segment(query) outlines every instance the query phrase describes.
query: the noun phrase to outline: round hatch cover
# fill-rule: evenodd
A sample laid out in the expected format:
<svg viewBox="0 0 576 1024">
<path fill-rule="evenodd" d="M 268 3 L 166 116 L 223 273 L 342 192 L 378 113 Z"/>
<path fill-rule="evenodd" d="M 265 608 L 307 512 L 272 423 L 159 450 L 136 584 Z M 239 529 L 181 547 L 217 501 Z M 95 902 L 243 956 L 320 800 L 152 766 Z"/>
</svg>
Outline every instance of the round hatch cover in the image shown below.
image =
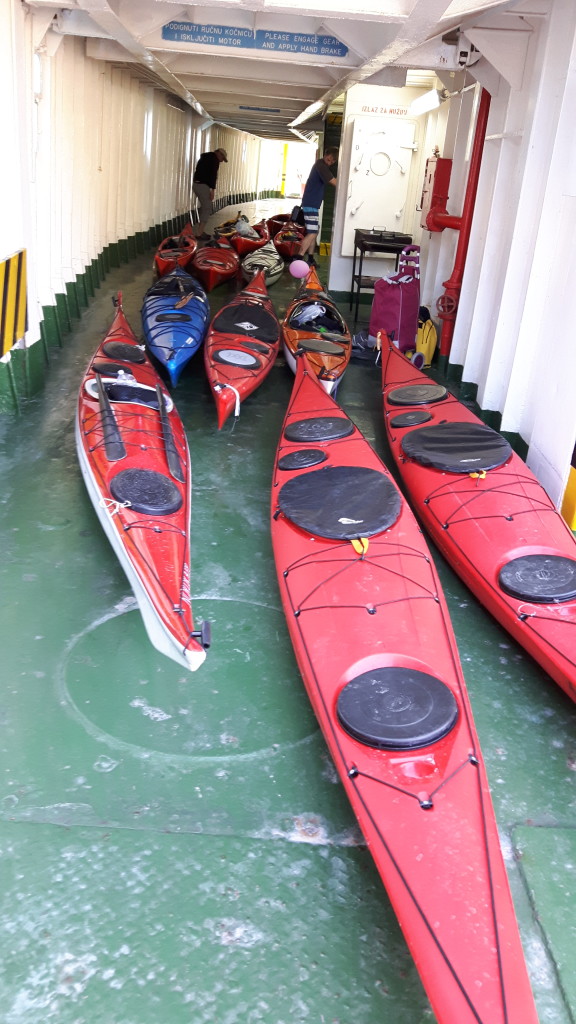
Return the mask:
<svg viewBox="0 0 576 1024">
<path fill-rule="evenodd" d="M 278 497 L 278 503 L 283 514 L 295 524 L 313 535 L 333 539 L 348 539 L 373 536 L 390 527 L 400 515 L 401 499 L 397 488 L 385 474 L 365 467 L 349 466 L 330 466 L 290 478 L 281 488 Z"/>
<path fill-rule="evenodd" d="M 505 592 L 520 599 L 543 604 L 571 601 L 576 598 L 576 560 L 562 556 L 533 554 L 516 558 L 503 566 L 499 574 L 499 584 Z"/>
<path fill-rule="evenodd" d="M 95 359 L 91 366 L 91 370 L 94 372 L 104 376 L 116 376 L 121 373 L 129 373 L 130 371 L 122 364 Z"/>
<path fill-rule="evenodd" d="M 418 463 L 448 472 L 466 474 L 493 469 L 502 465 L 510 458 L 512 451 L 510 444 L 498 433 L 483 423 L 457 422 L 453 423 L 443 423 L 417 429 L 402 437 L 401 447 L 404 454 Z"/>
<path fill-rule="evenodd" d="M 260 367 L 260 362 L 253 354 L 237 349 L 218 349 L 213 354 L 213 358 L 215 362 L 219 362 L 224 364 L 249 369 L 254 369 Z"/>
<path fill-rule="evenodd" d="M 368 746 L 396 750 L 420 748 L 437 742 L 453 728 L 458 718 L 458 706 L 452 691 L 438 678 L 417 670 L 401 667 L 384 667 L 358 675 L 344 686 L 338 697 L 337 712 L 340 723 L 351 736 Z"/>
<path fill-rule="evenodd" d="M 427 422 L 432 419 L 431 413 L 423 410 L 416 410 L 398 414 L 390 419 L 390 426 L 397 428 L 420 425 Z"/>
<path fill-rule="evenodd" d="M 354 432 L 354 426 L 349 419 L 341 416 L 321 416 L 295 421 L 288 425 L 284 431 L 285 440 L 300 442 L 313 442 L 334 440 L 346 437 Z"/>
<path fill-rule="evenodd" d="M 146 361 L 146 357 L 143 351 L 136 346 L 125 342 L 110 341 L 104 343 L 102 347 L 103 352 L 109 357 L 114 360 L 121 359 L 130 362 L 139 364 Z"/>
<path fill-rule="evenodd" d="M 420 405 L 438 402 L 446 398 L 448 393 L 446 388 L 442 385 L 428 384 L 419 384 L 400 387 L 392 390 L 388 394 L 388 400 L 391 405 Z"/>
<path fill-rule="evenodd" d="M 278 469 L 283 470 L 296 470 L 308 468 L 319 464 L 325 461 L 328 457 L 326 453 L 320 449 L 311 449 L 300 449 L 290 452 L 279 458 L 278 463 Z"/>
<path fill-rule="evenodd" d="M 129 502 L 131 508 L 136 512 L 151 515 L 167 515 L 178 511 L 182 504 L 182 497 L 176 485 L 167 477 L 155 471 L 132 468 L 121 471 L 111 480 L 110 491 L 114 499 L 120 503 Z"/>
</svg>

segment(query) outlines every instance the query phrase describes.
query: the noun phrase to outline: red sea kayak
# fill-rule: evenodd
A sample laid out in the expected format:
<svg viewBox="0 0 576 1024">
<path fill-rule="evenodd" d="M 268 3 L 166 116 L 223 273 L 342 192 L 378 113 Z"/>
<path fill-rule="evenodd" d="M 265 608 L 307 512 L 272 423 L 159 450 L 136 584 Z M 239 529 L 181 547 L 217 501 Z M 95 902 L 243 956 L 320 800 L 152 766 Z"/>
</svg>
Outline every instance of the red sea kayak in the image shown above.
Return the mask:
<svg viewBox="0 0 576 1024">
<path fill-rule="evenodd" d="M 280 255 L 287 259 L 297 255 L 300 245 L 306 231 L 298 225 L 288 221 L 273 237 L 274 244 Z"/>
<path fill-rule="evenodd" d="M 76 425 L 76 446 L 82 474 L 94 508 L 135 593 L 150 640 L 158 650 L 190 670 L 196 670 L 204 660 L 210 636 L 206 623 L 200 631 L 194 628 L 190 600 L 190 458 L 185 431 L 171 397 L 133 333 L 123 313 L 119 295 L 117 311 L 109 331 L 91 359 L 80 385 Z"/>
<path fill-rule="evenodd" d="M 286 213 L 284 214 L 279 214 L 267 219 L 266 224 L 271 238 L 274 238 L 277 232 L 283 228 L 291 220 L 291 213 Z"/>
<path fill-rule="evenodd" d="M 444 556 L 485 607 L 538 662 L 572 699 L 576 699 L 576 540 L 536 477 L 503 437 L 486 425 L 442 386 L 411 365 L 388 341 L 383 350 L 384 415 L 391 449 L 416 512 Z"/>
<path fill-rule="evenodd" d="M 240 267 L 240 259 L 238 255 L 225 238 L 198 249 L 193 256 L 190 267 L 190 271 L 202 284 L 207 292 L 218 285 L 235 277 Z"/>
<path fill-rule="evenodd" d="M 243 234 L 237 230 L 229 235 L 229 240 L 241 259 L 248 254 L 264 246 L 270 239 L 270 235 L 266 223 L 263 219 L 262 221 L 251 226 L 254 233 L 251 237 Z"/>
<path fill-rule="evenodd" d="M 233 411 L 238 417 L 241 402 L 259 386 L 270 371 L 278 353 L 280 341 L 280 326 L 266 288 L 264 271 L 260 270 L 254 276 L 251 282 L 217 313 L 210 325 L 204 344 L 204 359 L 207 377 L 216 403 L 219 430 Z"/>
<path fill-rule="evenodd" d="M 272 539 L 281 596 L 293 645 L 306 688 L 338 771 L 396 913 L 439 1024 L 538 1024 L 500 846 L 484 765 L 443 593 L 422 533 L 391 476 L 354 424 L 323 390 L 305 357 L 301 357 L 277 452 L 272 487 Z"/>
<path fill-rule="evenodd" d="M 192 234 L 183 233 L 179 236 L 172 236 L 165 238 L 157 249 L 154 259 L 155 268 L 158 276 L 162 276 L 174 270 L 178 266 L 185 270 L 190 263 L 197 249 L 197 240 Z"/>
</svg>

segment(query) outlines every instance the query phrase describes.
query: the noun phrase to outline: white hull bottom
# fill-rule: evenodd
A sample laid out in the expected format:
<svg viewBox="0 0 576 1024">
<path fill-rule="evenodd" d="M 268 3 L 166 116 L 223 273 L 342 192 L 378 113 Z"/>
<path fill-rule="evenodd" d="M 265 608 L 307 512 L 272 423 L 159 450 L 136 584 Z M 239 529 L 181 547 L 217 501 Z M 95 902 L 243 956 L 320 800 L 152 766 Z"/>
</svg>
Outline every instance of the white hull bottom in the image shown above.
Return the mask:
<svg viewBox="0 0 576 1024">
<path fill-rule="evenodd" d="M 186 650 L 161 620 L 139 575 L 131 562 L 112 522 L 112 517 L 109 511 L 100 505 L 101 496 L 86 458 L 80 434 L 78 422 L 76 420 L 76 440 L 80 466 L 89 496 L 104 530 L 127 577 L 139 607 L 150 642 L 158 651 L 190 671 L 196 671 L 206 658 L 205 650 Z"/>
</svg>

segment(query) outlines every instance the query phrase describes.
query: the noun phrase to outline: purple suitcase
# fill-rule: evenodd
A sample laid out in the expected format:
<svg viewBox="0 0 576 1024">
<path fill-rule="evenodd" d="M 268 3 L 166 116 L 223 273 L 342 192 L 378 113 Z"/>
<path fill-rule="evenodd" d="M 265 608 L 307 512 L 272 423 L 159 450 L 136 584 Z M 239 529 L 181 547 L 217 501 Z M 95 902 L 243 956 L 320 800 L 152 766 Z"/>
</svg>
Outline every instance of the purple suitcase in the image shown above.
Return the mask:
<svg viewBox="0 0 576 1024">
<path fill-rule="evenodd" d="M 402 352 L 415 351 L 420 301 L 420 289 L 419 246 L 409 245 L 401 251 L 397 273 L 376 281 L 368 333 L 375 338 L 379 331 L 386 333 Z"/>
</svg>

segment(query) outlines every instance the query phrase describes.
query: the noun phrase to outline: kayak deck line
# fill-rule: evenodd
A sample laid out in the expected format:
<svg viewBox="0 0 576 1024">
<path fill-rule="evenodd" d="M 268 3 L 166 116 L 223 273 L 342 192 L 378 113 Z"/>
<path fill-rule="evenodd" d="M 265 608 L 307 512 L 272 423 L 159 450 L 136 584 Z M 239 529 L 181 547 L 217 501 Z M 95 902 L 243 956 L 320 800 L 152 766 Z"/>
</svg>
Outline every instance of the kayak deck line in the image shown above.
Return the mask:
<svg viewBox="0 0 576 1024">
<path fill-rule="evenodd" d="M 479 759 L 476 754 L 470 753 L 464 761 L 454 769 L 451 775 L 440 783 L 436 789 L 417 794 L 390 783 L 373 775 L 360 770 L 356 765 L 352 765 L 348 770 L 348 777 L 351 779 L 362 777 L 389 787 L 412 799 L 417 800 L 422 810 L 431 810 L 434 806 L 434 796 L 449 783 L 451 779 L 461 771 L 468 765 L 478 767 L 479 763 Z"/>
</svg>

